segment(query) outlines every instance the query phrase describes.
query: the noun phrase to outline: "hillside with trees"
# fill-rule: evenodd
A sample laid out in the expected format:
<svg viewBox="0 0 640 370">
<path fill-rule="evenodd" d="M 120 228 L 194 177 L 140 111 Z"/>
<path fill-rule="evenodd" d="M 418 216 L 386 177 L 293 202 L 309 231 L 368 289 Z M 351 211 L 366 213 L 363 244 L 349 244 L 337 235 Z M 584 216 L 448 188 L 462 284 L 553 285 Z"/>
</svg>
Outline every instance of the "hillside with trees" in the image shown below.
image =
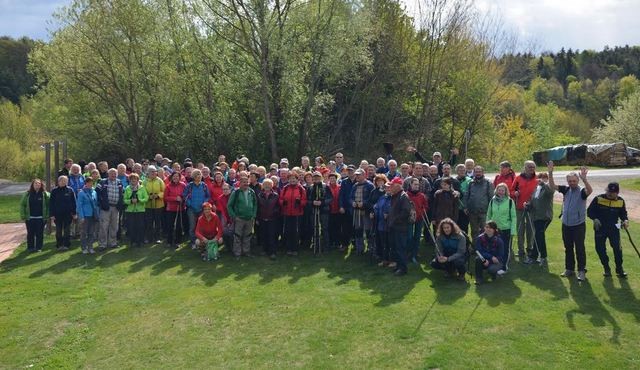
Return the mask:
<svg viewBox="0 0 640 370">
<path fill-rule="evenodd" d="M 76 0 L 53 16 L 60 27 L 47 43 L 0 38 L 0 94 L 4 99 L 0 111 L 2 123 L 0 155 L 24 156 L 35 151 L 44 138 L 69 138 L 71 155 L 76 159 L 140 157 L 159 152 L 178 159 L 190 156 L 211 162 L 221 151 L 231 156 L 247 152 L 251 159 L 263 162 L 306 154 L 329 155 L 340 149 L 350 158 L 373 158 L 382 154 L 382 142 L 394 142 L 398 148 L 413 145 L 426 152 L 456 147 L 482 163 L 494 164 L 506 159 L 522 161 L 535 150 L 570 143 L 622 140 L 633 146 L 640 145 L 638 135 L 620 136 L 619 127 L 640 126 L 637 115 L 640 71 L 640 46 L 609 47 L 601 51 L 563 49 L 552 53 L 508 53 L 512 40 L 494 20 L 480 14 L 469 0 L 421 0 L 421 13 L 412 18 L 398 1 L 288 0 L 98 1 Z"/>
</svg>

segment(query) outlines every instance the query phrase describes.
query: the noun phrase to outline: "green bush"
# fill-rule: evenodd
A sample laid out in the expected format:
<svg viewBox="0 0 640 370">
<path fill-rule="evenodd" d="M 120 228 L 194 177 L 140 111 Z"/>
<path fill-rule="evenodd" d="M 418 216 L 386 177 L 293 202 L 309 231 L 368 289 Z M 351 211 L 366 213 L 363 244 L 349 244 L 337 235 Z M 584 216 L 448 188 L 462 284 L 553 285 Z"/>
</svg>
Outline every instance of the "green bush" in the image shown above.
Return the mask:
<svg viewBox="0 0 640 370">
<path fill-rule="evenodd" d="M 3 158 L 0 162 L 0 178 L 14 179 L 20 171 L 23 160 L 23 154 L 19 143 L 13 140 L 5 138 L 0 138 L 0 158 Z"/>
</svg>

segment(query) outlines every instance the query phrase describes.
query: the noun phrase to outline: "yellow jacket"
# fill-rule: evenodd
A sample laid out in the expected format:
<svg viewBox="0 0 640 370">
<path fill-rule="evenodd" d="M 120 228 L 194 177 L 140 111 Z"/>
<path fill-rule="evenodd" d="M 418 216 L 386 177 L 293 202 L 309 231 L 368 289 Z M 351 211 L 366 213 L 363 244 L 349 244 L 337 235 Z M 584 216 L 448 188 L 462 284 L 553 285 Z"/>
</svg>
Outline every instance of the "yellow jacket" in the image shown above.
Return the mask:
<svg viewBox="0 0 640 370">
<path fill-rule="evenodd" d="M 146 208 L 156 209 L 160 208 L 164 208 L 164 194 L 165 184 L 160 178 L 156 177 L 156 178 L 152 180 L 148 178 L 144 180 L 143 184 L 149 196 L 149 199 L 146 204 Z M 159 197 L 155 199 L 152 199 L 153 193 Z"/>
</svg>

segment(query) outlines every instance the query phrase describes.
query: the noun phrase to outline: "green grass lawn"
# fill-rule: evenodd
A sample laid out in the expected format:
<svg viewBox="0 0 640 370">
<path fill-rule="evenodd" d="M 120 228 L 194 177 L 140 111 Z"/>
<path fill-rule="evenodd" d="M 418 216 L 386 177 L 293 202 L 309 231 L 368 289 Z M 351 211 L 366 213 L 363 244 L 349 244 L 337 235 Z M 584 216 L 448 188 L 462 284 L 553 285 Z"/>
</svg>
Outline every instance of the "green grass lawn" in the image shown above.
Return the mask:
<svg viewBox="0 0 640 370">
<path fill-rule="evenodd" d="M 620 181 L 620 185 L 623 190 L 628 189 L 636 191 L 640 191 L 640 179 L 628 179 Z"/>
<path fill-rule="evenodd" d="M 20 205 L 21 195 L 10 195 L 8 196 L 0 196 L 0 223 L 7 223 L 20 222 Z"/>
<path fill-rule="evenodd" d="M 556 218 L 549 230 L 549 269 L 514 264 L 510 275 L 479 287 L 443 278 L 442 274 L 429 268 L 412 266 L 408 276 L 397 278 L 384 269 L 370 265 L 366 258 L 345 257 L 336 252 L 317 258 L 305 253 L 297 258 L 233 260 L 226 253 L 219 262 L 205 263 L 191 250 L 169 251 L 160 245 L 139 249 L 122 248 L 93 256 L 80 254 L 78 247 L 66 253 L 54 253 L 50 241 L 42 254 L 27 254 L 22 246 L 10 259 L 0 264 L 0 368 L 266 368 L 273 369 L 296 368 L 558 368 L 640 368 L 640 261 L 623 237 L 626 268 L 630 279 L 603 278 L 590 233 L 587 240 L 588 282 L 561 278 L 564 256 L 560 241 L 559 222 Z M 633 224 L 635 240 L 640 241 L 639 225 Z"/>
</svg>

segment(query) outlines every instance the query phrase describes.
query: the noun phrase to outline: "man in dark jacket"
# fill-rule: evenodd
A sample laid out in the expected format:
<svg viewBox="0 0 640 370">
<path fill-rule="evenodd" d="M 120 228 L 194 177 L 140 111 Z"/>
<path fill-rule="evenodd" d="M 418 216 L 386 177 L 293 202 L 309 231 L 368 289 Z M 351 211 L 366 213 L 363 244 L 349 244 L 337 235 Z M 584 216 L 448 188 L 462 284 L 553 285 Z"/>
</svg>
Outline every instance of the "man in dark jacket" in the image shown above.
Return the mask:
<svg viewBox="0 0 640 370">
<path fill-rule="evenodd" d="M 417 160 L 423 163 L 425 163 L 431 166 L 433 165 L 437 167 L 438 171 L 438 176 L 441 177 L 443 176 L 443 165 L 447 163 L 451 165 L 456 165 L 457 156 L 459 153 L 457 149 L 452 149 L 450 158 L 448 162 L 443 161 L 442 154 L 439 152 L 434 152 L 432 156 L 433 161 L 429 161 L 425 159 L 421 153 L 417 151 L 416 147 L 409 146 L 406 150 L 414 154 Z"/>
<path fill-rule="evenodd" d="M 56 246 L 59 251 L 69 250 L 70 244 L 70 228 L 71 222 L 77 218 L 76 213 L 76 199 L 74 190 L 67 186 L 68 182 L 68 177 L 63 175 L 58 178 L 58 186 L 52 190 L 50 198 L 50 207 L 49 205 L 51 219 L 56 223 Z"/>
<path fill-rule="evenodd" d="M 397 268 L 393 273 L 397 276 L 401 276 L 406 274 L 408 269 L 407 264 L 408 229 L 413 208 L 409 198 L 402 188 L 403 180 L 399 178 L 395 178 L 390 181 L 391 206 L 387 218 L 387 224 L 389 228 L 389 239 L 394 256 Z"/>
<path fill-rule="evenodd" d="M 608 239 L 613 250 L 616 269 L 616 274 L 623 279 L 627 276 L 622 265 L 623 262 L 622 251 L 620 247 L 620 234 L 619 227 L 627 228 L 629 225 L 625 201 L 619 195 L 619 185 L 616 181 L 607 185 L 606 193 L 599 195 L 592 200 L 587 210 L 587 216 L 593 220 L 595 243 L 595 247 L 601 262 L 604 268 L 604 277 L 611 277 L 611 270 L 609 264 L 609 258 L 606 251 L 606 240 Z M 621 225 L 617 224 L 620 219 Z"/>
<path fill-rule="evenodd" d="M 269 256 L 270 259 L 275 260 L 276 256 L 277 236 L 277 227 L 279 224 L 278 220 L 280 216 L 279 196 L 273 189 L 273 182 L 269 179 L 265 179 L 262 184 L 262 191 L 259 192 L 257 197 L 258 211 L 255 225 L 259 225 L 258 230 L 260 234 L 260 239 L 263 245 L 265 253 Z"/>
<path fill-rule="evenodd" d="M 332 194 L 327 185 L 323 183 L 323 177 L 321 173 L 317 171 L 313 173 L 313 185 L 308 188 L 307 195 L 307 202 L 311 207 L 313 221 L 312 240 L 314 252 L 319 253 L 328 249 L 329 243 L 329 228 L 328 224 L 329 208 L 333 200 Z"/>
<path fill-rule="evenodd" d="M 372 183 L 366 179 L 364 172 L 361 168 L 355 171 L 356 179 L 351 192 L 350 200 L 353 210 L 353 224 L 355 240 L 356 253 L 360 255 L 364 253 L 364 234 L 365 232 L 369 235 L 371 223 L 368 214 L 368 201 L 370 194 L 374 187 Z"/>
<path fill-rule="evenodd" d="M 340 183 L 339 203 L 340 207 L 339 211 L 342 216 L 342 220 L 341 223 L 343 232 L 340 250 L 343 250 L 349 246 L 353 237 L 352 207 L 351 199 L 350 198 L 353 185 L 355 181 L 355 172 L 356 168 L 352 165 L 348 165 L 347 168 L 348 176 L 343 178 Z"/>
</svg>

